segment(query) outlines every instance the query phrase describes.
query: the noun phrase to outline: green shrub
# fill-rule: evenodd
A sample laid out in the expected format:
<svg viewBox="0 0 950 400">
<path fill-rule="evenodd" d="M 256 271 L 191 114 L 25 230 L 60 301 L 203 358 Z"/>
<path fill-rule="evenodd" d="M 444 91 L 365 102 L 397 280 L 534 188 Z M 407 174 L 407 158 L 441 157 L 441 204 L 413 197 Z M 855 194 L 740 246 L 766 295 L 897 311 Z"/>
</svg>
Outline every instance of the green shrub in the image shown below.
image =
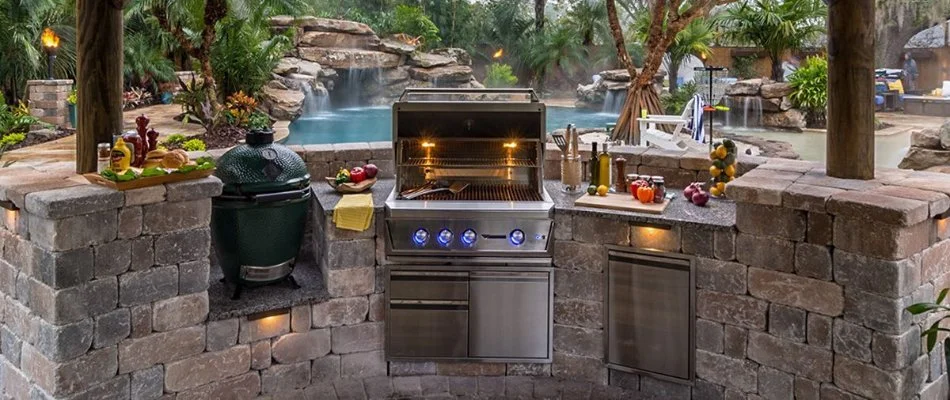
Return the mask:
<svg viewBox="0 0 950 400">
<path fill-rule="evenodd" d="M 789 97 L 794 106 L 807 112 L 806 122 L 812 127 L 821 127 L 825 118 L 828 98 L 828 63 L 826 58 L 816 56 L 807 58 L 804 64 L 789 77 L 789 82 L 793 89 Z"/>
<path fill-rule="evenodd" d="M 21 101 L 17 106 L 8 106 L 4 97 L 0 92 L 0 135 L 12 133 L 24 133 L 29 131 L 31 126 L 37 124 L 46 125 L 30 114 L 29 107 Z"/>
<path fill-rule="evenodd" d="M 486 77 L 483 82 L 485 86 L 490 88 L 511 87 L 518 83 L 518 78 L 513 74 L 513 70 L 510 65 L 497 63 L 492 63 L 486 67 Z"/>
<path fill-rule="evenodd" d="M 214 76 L 219 94 L 229 94 L 241 91 L 253 97 L 272 77 L 271 72 L 292 44 L 289 36 L 279 35 L 271 37 L 270 29 L 236 19 L 229 18 L 219 24 L 217 39 L 211 49 L 211 62 L 214 67 Z"/>
<path fill-rule="evenodd" d="M 679 86 L 677 90 L 663 95 L 661 98 L 661 103 L 666 114 L 671 115 L 681 115 L 686 105 L 698 91 L 699 89 L 695 82 L 689 82 Z"/>
<path fill-rule="evenodd" d="M 250 115 L 248 121 L 247 128 L 251 130 L 258 130 L 265 131 L 271 128 L 271 122 L 270 118 L 267 114 L 260 112 L 255 112 Z"/>
<path fill-rule="evenodd" d="M 205 151 L 206 147 L 205 143 L 200 139 L 191 139 L 184 142 L 181 146 L 182 149 L 186 151 Z"/>
<path fill-rule="evenodd" d="M 26 136 L 24 133 L 9 133 L 0 138 L 0 149 L 5 149 L 18 144 L 24 140 L 25 140 Z"/>
<path fill-rule="evenodd" d="M 428 18 L 420 7 L 409 6 L 403 4 L 396 7 L 391 30 L 395 33 L 403 33 L 412 36 L 422 38 L 423 47 L 432 47 L 440 42 L 439 32 L 439 28 Z"/>
<path fill-rule="evenodd" d="M 180 145 L 185 142 L 186 138 L 184 135 L 180 134 L 175 134 L 168 136 L 163 142 L 163 144 L 172 146 L 179 145 Z"/>
<path fill-rule="evenodd" d="M 754 65 L 758 58 L 758 57 L 754 55 L 748 56 L 734 56 L 731 70 L 738 79 L 751 79 L 755 77 Z"/>
<path fill-rule="evenodd" d="M 75 105 L 78 103 L 78 92 L 75 88 L 70 91 L 70 93 L 66 99 L 68 104 Z"/>
</svg>

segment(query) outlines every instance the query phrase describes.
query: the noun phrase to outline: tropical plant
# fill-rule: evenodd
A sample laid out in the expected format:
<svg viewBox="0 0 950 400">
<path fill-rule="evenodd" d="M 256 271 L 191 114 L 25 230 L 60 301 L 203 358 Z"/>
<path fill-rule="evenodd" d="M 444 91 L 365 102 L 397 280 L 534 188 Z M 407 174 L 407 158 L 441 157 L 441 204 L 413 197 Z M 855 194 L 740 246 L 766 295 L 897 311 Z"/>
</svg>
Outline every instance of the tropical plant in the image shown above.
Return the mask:
<svg viewBox="0 0 950 400">
<path fill-rule="evenodd" d="M 52 0 L 11 0 L 0 2 L 0 54 L 4 54 L 0 65 L 0 85 L 9 98 L 16 101 L 26 98 L 25 91 L 26 81 L 30 79 L 46 78 L 47 58 L 42 50 L 40 37 L 44 28 L 50 28 L 61 38 L 54 66 L 54 75 L 61 78 L 75 77 L 76 54 L 75 49 L 75 20 L 74 15 L 75 5 L 74 1 Z"/>
<path fill-rule="evenodd" d="M 256 112 L 257 102 L 253 97 L 247 96 L 243 91 L 240 91 L 228 97 L 223 114 L 224 120 L 228 125 L 240 127 L 246 127 L 251 116 Z"/>
<path fill-rule="evenodd" d="M 23 133 L 9 133 L 4 135 L 0 139 L 0 155 L 5 150 L 20 143 L 24 141 L 27 135 Z"/>
<path fill-rule="evenodd" d="M 596 40 L 601 40 L 606 41 L 610 34 L 608 27 L 605 23 L 607 16 L 606 7 L 604 1 L 594 0 L 580 0 L 573 3 L 570 9 L 564 17 L 565 24 L 581 38 L 581 44 L 586 47 L 594 45 Z"/>
<path fill-rule="evenodd" d="M 679 32 L 673 42 L 668 49 L 667 56 L 670 91 L 675 91 L 678 85 L 678 74 L 681 64 L 691 56 L 699 57 L 704 59 L 711 54 L 711 47 L 714 37 L 713 23 L 705 19 L 697 19 L 688 24 L 683 30 Z"/>
<path fill-rule="evenodd" d="M 175 68 L 171 60 L 166 57 L 162 50 L 154 45 L 149 37 L 141 33 L 127 34 L 124 40 L 124 60 L 123 73 L 130 86 L 146 87 L 156 92 L 158 83 L 170 81 L 175 78 Z"/>
<path fill-rule="evenodd" d="M 250 115 L 248 120 L 247 129 L 254 131 L 266 131 L 271 130 L 272 122 L 270 118 L 267 114 L 260 112 L 255 112 Z"/>
<path fill-rule="evenodd" d="M 73 88 L 68 95 L 66 100 L 68 104 L 75 105 L 78 103 L 78 93 L 77 89 Z"/>
<path fill-rule="evenodd" d="M 828 98 L 828 61 L 823 57 L 809 57 L 802 66 L 789 76 L 789 82 L 793 89 L 789 96 L 794 106 L 807 111 L 806 119 L 810 127 L 821 128 L 824 124 Z"/>
<path fill-rule="evenodd" d="M 180 89 L 173 102 L 182 106 L 182 123 L 188 123 L 193 122 L 201 124 L 207 131 L 213 127 L 215 114 L 214 108 L 209 97 L 210 94 L 206 87 L 206 83 L 196 78 L 186 82 L 179 78 Z"/>
<path fill-rule="evenodd" d="M 181 144 L 181 148 L 186 151 L 206 151 L 206 146 L 205 142 L 200 139 L 194 138 L 195 139 L 190 139 Z"/>
<path fill-rule="evenodd" d="M 490 88 L 511 87 L 518 83 L 518 78 L 513 73 L 511 65 L 496 63 L 486 66 L 486 76 L 482 83 L 486 86 Z"/>
<path fill-rule="evenodd" d="M 420 7 L 416 7 L 403 4 L 399 4 L 395 10 L 392 29 L 393 33 L 403 33 L 415 37 L 420 37 L 423 47 L 433 47 L 438 44 L 441 40 L 439 36 L 439 28 L 428 18 Z"/>
<path fill-rule="evenodd" d="M 30 114 L 29 107 L 21 101 L 17 106 L 8 106 L 4 97 L 0 92 L 0 135 L 7 135 L 15 133 L 24 133 L 29 131 L 31 126 L 42 123 L 38 119 Z"/>
<path fill-rule="evenodd" d="M 172 134 L 165 139 L 162 143 L 167 146 L 174 147 L 179 146 L 186 141 L 186 137 L 181 134 Z"/>
<path fill-rule="evenodd" d="M 539 90 L 543 90 L 545 78 L 551 70 L 565 74 L 571 74 L 587 60 L 587 53 L 572 30 L 564 27 L 553 29 L 547 29 L 534 35 L 529 41 L 529 45 L 525 51 L 525 64 L 533 71 L 535 84 Z"/>
<path fill-rule="evenodd" d="M 272 77 L 271 72 L 292 44 L 290 38 L 284 35 L 270 36 L 270 31 L 266 28 L 239 20 L 229 18 L 219 24 L 217 39 L 212 48 L 211 57 L 218 93 L 233 93 L 242 92 L 252 94 L 257 93 Z"/>
<path fill-rule="evenodd" d="M 699 90 L 699 88 L 695 82 L 687 82 L 675 89 L 664 95 L 660 98 L 665 114 L 670 115 L 678 115 L 682 113 L 687 104 Z"/>
<path fill-rule="evenodd" d="M 827 8 L 822 0 L 745 0 L 744 2 L 729 8 L 723 18 L 724 30 L 726 37 L 740 43 L 752 44 L 762 48 L 767 52 L 772 64 L 771 78 L 776 81 L 783 81 L 782 56 L 786 51 L 800 49 L 825 31 L 825 19 Z"/>
<path fill-rule="evenodd" d="M 939 317 L 928 329 L 921 331 L 921 336 L 926 338 L 926 344 L 928 353 L 934 350 L 938 336 L 942 332 L 950 332 L 950 329 L 940 327 L 941 323 L 950 317 L 950 307 L 942 304 L 947 297 L 950 288 L 944 288 L 938 294 L 934 302 L 916 303 L 907 307 L 906 310 L 913 315 L 924 315 L 936 313 L 940 313 Z M 946 352 L 950 347 L 950 336 L 944 340 L 944 346 Z M 946 362 L 950 363 L 950 359 Z"/>
<path fill-rule="evenodd" d="M 734 76 L 740 79 L 749 79 L 754 78 L 756 74 L 754 69 L 754 65 L 758 58 L 757 56 L 753 55 L 747 56 L 734 56 L 733 59 L 731 70 Z"/>
</svg>

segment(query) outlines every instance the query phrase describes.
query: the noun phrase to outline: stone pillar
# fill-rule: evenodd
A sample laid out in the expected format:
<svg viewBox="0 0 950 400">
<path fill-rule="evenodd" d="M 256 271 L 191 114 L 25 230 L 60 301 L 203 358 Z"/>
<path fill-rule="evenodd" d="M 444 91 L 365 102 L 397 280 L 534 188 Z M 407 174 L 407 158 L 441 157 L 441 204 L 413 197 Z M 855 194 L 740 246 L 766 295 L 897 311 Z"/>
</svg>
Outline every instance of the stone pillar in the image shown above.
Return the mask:
<svg viewBox="0 0 950 400">
<path fill-rule="evenodd" d="M 69 120 L 67 104 L 66 100 L 73 86 L 74 80 L 62 79 L 60 80 L 33 80 L 27 81 L 27 88 L 29 104 L 31 114 L 44 122 L 58 126 L 66 126 Z"/>
<path fill-rule="evenodd" d="M 216 177 L 121 192 L 65 179 L 63 175 L 25 173 L 26 169 L 6 169 L 0 177 L 4 200 L 18 210 L 6 210 L 0 237 L 4 250 L 0 262 L 0 301 L 4 310 L 0 333 L 2 390 L 4 398 L 29 399 L 72 399 L 76 398 L 153 399 L 161 397 L 165 391 L 183 391 L 221 377 L 217 374 L 236 374 L 249 369 L 249 347 L 232 345 L 206 354 L 206 319 L 210 308 L 208 300 L 211 197 L 221 193 L 221 183 Z M 196 373 L 195 365 L 212 366 L 207 373 Z"/>
</svg>

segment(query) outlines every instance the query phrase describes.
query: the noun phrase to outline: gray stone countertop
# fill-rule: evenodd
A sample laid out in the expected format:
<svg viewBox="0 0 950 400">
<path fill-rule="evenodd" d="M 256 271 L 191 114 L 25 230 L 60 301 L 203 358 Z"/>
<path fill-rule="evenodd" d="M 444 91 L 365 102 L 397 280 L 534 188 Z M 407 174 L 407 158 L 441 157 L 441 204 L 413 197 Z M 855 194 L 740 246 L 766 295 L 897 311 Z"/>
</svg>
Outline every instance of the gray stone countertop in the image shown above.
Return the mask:
<svg viewBox="0 0 950 400">
<path fill-rule="evenodd" d="M 310 184 L 316 199 L 326 215 L 332 215 L 333 211 L 343 195 L 335 190 L 335 189 L 325 182 L 315 182 Z M 372 194 L 375 212 L 381 212 L 385 205 L 385 201 L 391 192 L 395 184 L 395 179 L 381 179 L 367 192 Z"/>
<path fill-rule="evenodd" d="M 208 290 L 209 306 L 208 320 L 213 321 L 239 317 L 307 304 L 324 302 L 330 298 L 320 268 L 314 260 L 300 262 L 296 265 L 292 275 L 299 288 L 293 288 L 289 281 L 284 281 L 261 287 L 244 288 L 239 299 L 231 299 L 234 288 L 222 282 L 223 275 L 220 267 L 216 265 L 211 266 L 210 285 Z"/>
<path fill-rule="evenodd" d="M 709 229 L 730 229 L 735 226 L 736 218 L 735 203 L 730 200 L 712 198 L 705 207 L 696 206 L 686 201 L 683 196 L 681 190 L 669 189 L 675 196 L 671 203 L 661 215 L 595 208 L 574 206 L 574 201 L 581 196 L 586 196 L 586 193 L 574 194 L 564 192 L 559 181 L 555 180 L 545 180 L 544 185 L 555 204 L 555 212 L 573 215 L 598 217 L 652 224 L 666 224 L 687 225 L 693 227 Z"/>
</svg>

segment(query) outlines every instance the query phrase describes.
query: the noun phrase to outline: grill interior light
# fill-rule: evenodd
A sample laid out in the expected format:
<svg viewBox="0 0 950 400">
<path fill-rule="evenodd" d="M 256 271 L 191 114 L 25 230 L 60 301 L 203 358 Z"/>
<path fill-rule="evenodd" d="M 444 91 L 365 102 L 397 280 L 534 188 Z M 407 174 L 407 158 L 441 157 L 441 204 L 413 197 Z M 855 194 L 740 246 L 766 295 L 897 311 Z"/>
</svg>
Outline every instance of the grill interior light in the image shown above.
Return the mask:
<svg viewBox="0 0 950 400">
<path fill-rule="evenodd" d="M 431 148 L 435 147 L 435 144 L 432 142 L 430 142 L 426 141 L 421 144 L 423 148 Z"/>
<path fill-rule="evenodd" d="M 512 149 L 517 147 L 517 143 L 515 142 L 508 142 L 503 145 L 505 148 Z"/>
</svg>

